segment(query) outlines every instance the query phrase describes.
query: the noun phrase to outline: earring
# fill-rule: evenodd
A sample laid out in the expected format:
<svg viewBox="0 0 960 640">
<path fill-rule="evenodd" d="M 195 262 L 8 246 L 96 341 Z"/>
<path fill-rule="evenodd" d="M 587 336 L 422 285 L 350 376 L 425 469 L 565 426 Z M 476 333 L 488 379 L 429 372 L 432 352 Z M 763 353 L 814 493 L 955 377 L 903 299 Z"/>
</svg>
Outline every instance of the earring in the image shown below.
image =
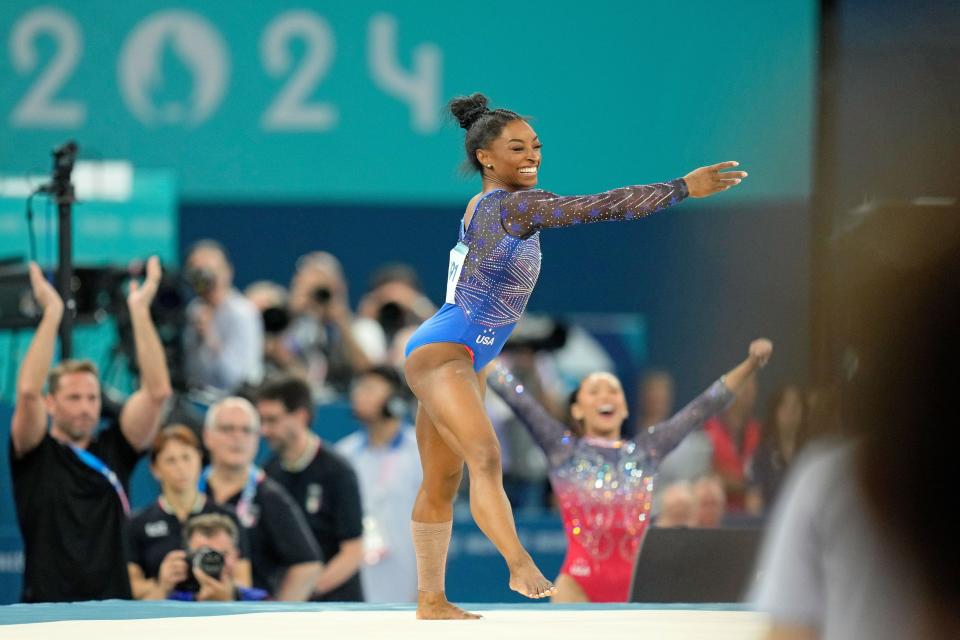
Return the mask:
<svg viewBox="0 0 960 640">
<path fill-rule="evenodd" d="M 494 168 L 493 167 L 493 165 L 491 164 L 487 164 L 486 167 L 490 169 Z"/>
</svg>

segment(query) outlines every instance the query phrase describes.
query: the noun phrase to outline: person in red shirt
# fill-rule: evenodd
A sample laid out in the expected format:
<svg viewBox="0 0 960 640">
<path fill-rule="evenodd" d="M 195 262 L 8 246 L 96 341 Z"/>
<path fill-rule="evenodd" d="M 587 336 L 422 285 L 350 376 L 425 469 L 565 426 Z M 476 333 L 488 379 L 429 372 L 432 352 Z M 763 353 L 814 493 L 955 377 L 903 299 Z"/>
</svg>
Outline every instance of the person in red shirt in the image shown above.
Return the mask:
<svg viewBox="0 0 960 640">
<path fill-rule="evenodd" d="M 742 512 L 747 509 L 746 498 L 746 471 L 759 442 L 761 429 L 759 422 L 752 416 L 757 393 L 756 379 L 752 376 L 738 391 L 734 400 L 722 413 L 707 420 L 704 426 L 704 431 L 711 443 L 713 452 L 712 457 L 713 472 L 721 477 L 724 483 L 727 496 L 727 507 L 729 511 Z"/>
</svg>

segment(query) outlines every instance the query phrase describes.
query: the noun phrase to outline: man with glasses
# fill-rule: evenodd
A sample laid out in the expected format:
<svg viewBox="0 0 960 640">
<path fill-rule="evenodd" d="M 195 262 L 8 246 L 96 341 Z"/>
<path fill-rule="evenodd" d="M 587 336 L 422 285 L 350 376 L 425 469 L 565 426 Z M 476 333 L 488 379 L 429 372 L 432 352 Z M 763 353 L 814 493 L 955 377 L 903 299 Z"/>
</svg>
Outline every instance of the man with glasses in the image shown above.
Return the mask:
<svg viewBox="0 0 960 640">
<path fill-rule="evenodd" d="M 213 405 L 207 413 L 204 429 L 204 443 L 210 454 L 211 463 L 201 475 L 200 489 L 217 503 L 232 509 L 247 532 L 250 548 L 254 587 L 268 591 L 275 600 L 304 601 L 310 596 L 316 580 L 322 569 L 320 551 L 302 514 L 286 490 L 267 476 L 253 463 L 259 444 L 259 417 L 253 405 L 243 398 L 229 397 Z"/>
</svg>

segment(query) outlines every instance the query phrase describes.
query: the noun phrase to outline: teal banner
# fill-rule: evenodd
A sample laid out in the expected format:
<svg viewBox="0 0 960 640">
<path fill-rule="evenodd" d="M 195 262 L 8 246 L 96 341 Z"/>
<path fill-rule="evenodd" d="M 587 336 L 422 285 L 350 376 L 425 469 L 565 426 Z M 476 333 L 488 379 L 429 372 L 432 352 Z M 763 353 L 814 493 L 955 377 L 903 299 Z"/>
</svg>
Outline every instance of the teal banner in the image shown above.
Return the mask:
<svg viewBox="0 0 960 640">
<path fill-rule="evenodd" d="M 77 198 L 73 208 L 72 247 L 74 262 L 81 266 L 123 265 L 157 255 L 166 266 L 178 263 L 177 187 L 172 171 L 134 169 L 126 162 L 77 163 L 72 176 Z M 0 259 L 34 258 L 42 265 L 52 267 L 58 263 L 59 224 L 56 205 L 51 198 L 38 195 L 26 206 L 27 196 L 47 178 L 41 175 L 4 175 L 0 172 Z M 34 239 L 31 243 L 26 213 L 28 207 L 32 214 Z M 32 243 L 37 255 L 32 255 Z"/>
<path fill-rule="evenodd" d="M 37 2 L 5 0 L 0 8 L 0 171 L 29 171 L 46 166 L 48 149 L 72 137 L 87 159 L 121 158 L 139 167 L 175 169 L 183 197 L 192 200 L 259 200 L 385 202 L 458 200 L 473 187 L 457 171 L 463 156 L 461 131 L 444 119 L 444 103 L 453 95 L 482 90 L 497 104 L 530 115 L 545 145 L 542 187 L 569 193 L 672 178 L 705 163 L 737 158 L 753 177 L 737 193 L 740 198 L 805 197 L 809 192 L 817 6 L 813 0 L 718 2 L 599 2 L 530 0 L 526 2 L 308 2 L 92 0 Z"/>
</svg>

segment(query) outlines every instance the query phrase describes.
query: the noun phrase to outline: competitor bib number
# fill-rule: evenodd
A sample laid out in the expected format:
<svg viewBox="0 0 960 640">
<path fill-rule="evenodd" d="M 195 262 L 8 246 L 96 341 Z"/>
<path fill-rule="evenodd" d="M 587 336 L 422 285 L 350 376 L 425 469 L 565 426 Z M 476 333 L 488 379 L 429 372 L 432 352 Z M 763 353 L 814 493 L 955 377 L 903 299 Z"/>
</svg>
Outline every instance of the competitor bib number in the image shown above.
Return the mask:
<svg viewBox="0 0 960 640">
<path fill-rule="evenodd" d="M 462 242 L 458 242 L 456 246 L 450 251 L 450 257 L 448 271 L 448 276 L 445 302 L 449 304 L 455 304 L 455 300 L 456 288 L 459 281 L 465 259 L 470 248 Z"/>
</svg>

